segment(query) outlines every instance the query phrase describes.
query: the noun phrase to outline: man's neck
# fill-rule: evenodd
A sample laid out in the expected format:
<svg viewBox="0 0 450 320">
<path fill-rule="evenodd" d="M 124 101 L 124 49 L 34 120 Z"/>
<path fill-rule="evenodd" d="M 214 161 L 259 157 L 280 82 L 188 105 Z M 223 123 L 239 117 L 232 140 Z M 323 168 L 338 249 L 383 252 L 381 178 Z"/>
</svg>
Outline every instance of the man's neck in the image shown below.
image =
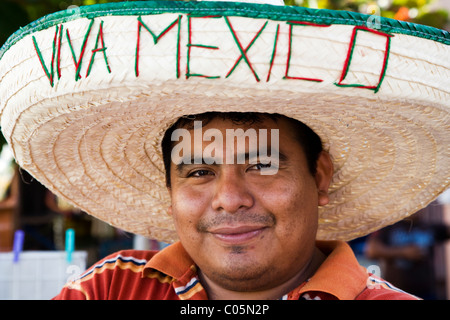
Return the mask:
<svg viewBox="0 0 450 320">
<path fill-rule="evenodd" d="M 232 291 L 224 288 L 212 281 L 204 274 L 199 269 L 199 277 L 201 283 L 207 292 L 210 300 L 274 300 L 279 299 L 284 295 L 295 289 L 312 276 L 320 266 L 326 257 L 319 249 L 316 248 L 309 263 L 294 276 L 287 281 L 273 288 L 266 290 L 255 292 L 244 292 Z"/>
</svg>

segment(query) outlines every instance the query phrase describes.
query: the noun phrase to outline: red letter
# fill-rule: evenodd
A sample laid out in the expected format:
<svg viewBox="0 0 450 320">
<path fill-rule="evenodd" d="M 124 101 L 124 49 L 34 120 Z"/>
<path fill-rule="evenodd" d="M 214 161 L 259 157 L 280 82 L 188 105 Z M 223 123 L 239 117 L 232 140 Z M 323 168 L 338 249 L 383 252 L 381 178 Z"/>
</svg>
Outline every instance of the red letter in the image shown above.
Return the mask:
<svg viewBox="0 0 450 320">
<path fill-rule="evenodd" d="M 187 53 L 187 59 L 186 74 L 186 78 L 192 77 L 192 76 L 208 78 L 209 79 L 216 79 L 221 77 L 219 76 L 209 76 L 197 73 L 191 73 L 190 66 L 190 58 L 191 48 L 194 47 L 208 49 L 215 50 L 220 49 L 216 46 L 214 46 L 199 44 L 193 44 L 191 40 L 192 39 L 191 20 L 193 18 L 219 18 L 222 16 L 208 16 L 196 17 L 188 16 L 188 39 L 187 48 L 188 46 Z"/>
<path fill-rule="evenodd" d="M 111 70 L 109 66 L 106 54 L 106 49 L 104 41 L 103 30 L 103 21 L 101 21 L 101 23 L 99 27 L 99 30 L 97 35 L 95 47 L 92 51 L 91 58 L 89 64 L 88 69 L 86 73 L 87 78 L 90 73 L 91 69 L 95 55 L 98 52 L 103 52 L 103 54 L 107 69 L 110 74 Z M 98 48 L 98 43 L 100 39 L 101 41 L 101 46 L 102 47 Z"/>
<path fill-rule="evenodd" d="M 151 34 L 153 38 L 154 44 L 157 44 L 158 40 L 161 38 L 177 24 L 178 24 L 177 48 L 177 78 L 179 78 L 179 72 L 180 49 L 179 45 L 180 41 L 180 21 L 182 16 L 181 15 L 176 19 L 166 28 L 158 35 L 152 32 L 150 28 L 143 22 L 141 17 L 139 15 L 138 19 L 137 42 L 135 62 L 135 73 L 137 78 L 139 75 L 139 62 L 140 40 L 140 36 L 141 28 L 143 27 Z"/>
<path fill-rule="evenodd" d="M 241 56 L 237 59 L 235 63 L 226 76 L 226 78 L 229 77 L 241 60 L 244 59 L 247 64 L 252 72 L 257 82 L 261 81 L 260 80 L 258 76 L 254 70 L 247 56 L 247 52 L 254 43 L 256 40 L 260 35 L 268 23 L 267 20 L 265 23 L 260 29 L 245 49 L 242 46 L 227 16 L 225 19 L 234 39 L 241 53 Z"/>
<path fill-rule="evenodd" d="M 393 35 L 388 34 L 383 32 L 376 31 L 362 26 L 356 26 L 353 30 L 348 50 L 347 55 L 341 75 L 339 81 L 334 85 L 341 87 L 354 87 L 373 90 L 376 93 L 379 89 L 383 80 L 386 71 L 390 48 L 390 39 Z M 355 83 L 351 84 L 346 84 L 342 83 L 347 75 L 351 61 L 356 41 L 357 31 L 360 30 L 373 33 L 382 36 L 386 37 L 385 53 L 384 54 L 383 63 L 377 85 L 370 86 L 370 85 L 359 84 Z"/>
<path fill-rule="evenodd" d="M 289 36 L 289 41 L 288 54 L 285 74 L 284 79 L 307 80 L 306 81 L 322 82 L 324 80 L 320 79 L 301 77 L 296 77 L 288 76 L 289 66 L 290 68 L 290 63 L 292 48 L 292 34 L 293 26 L 296 25 L 302 25 L 320 27 L 329 27 L 329 25 L 323 25 L 306 22 L 294 21 L 289 21 L 286 23 L 290 25 Z"/>
</svg>

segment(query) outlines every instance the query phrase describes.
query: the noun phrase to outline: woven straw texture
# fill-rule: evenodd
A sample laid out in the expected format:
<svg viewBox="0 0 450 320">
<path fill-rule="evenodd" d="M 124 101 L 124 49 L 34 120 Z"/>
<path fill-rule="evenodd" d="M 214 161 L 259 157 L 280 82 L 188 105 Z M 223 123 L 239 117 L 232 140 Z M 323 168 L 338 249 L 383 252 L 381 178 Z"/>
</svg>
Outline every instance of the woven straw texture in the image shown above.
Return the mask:
<svg viewBox="0 0 450 320">
<path fill-rule="evenodd" d="M 1 128 L 12 149 L 18 163 L 53 192 L 85 211 L 115 226 L 134 233 L 169 242 L 177 240 L 171 217 L 166 214 L 170 201 L 165 185 L 160 143 L 165 130 L 181 115 L 211 111 L 250 111 L 280 113 L 298 119 L 312 127 L 322 138 L 333 159 L 335 170 L 332 183 L 330 204 L 320 208 L 318 239 L 353 239 L 400 220 L 427 205 L 450 185 L 450 54 L 448 33 L 417 27 L 390 24 L 390 31 L 371 30 L 360 24 L 364 17 L 358 16 L 352 23 L 330 18 L 330 11 L 326 11 L 326 24 L 321 11 L 294 13 L 285 19 L 289 9 L 260 5 L 240 5 L 213 3 L 177 4 L 165 13 L 161 8 L 138 13 L 121 5 L 121 14 L 107 15 L 115 6 L 97 6 L 77 15 L 67 12 L 48 17 L 12 37 L 0 61 L 0 94 Z M 268 9 L 273 10 L 274 20 L 266 17 Z M 244 7 L 253 13 L 247 18 Z"/>
</svg>

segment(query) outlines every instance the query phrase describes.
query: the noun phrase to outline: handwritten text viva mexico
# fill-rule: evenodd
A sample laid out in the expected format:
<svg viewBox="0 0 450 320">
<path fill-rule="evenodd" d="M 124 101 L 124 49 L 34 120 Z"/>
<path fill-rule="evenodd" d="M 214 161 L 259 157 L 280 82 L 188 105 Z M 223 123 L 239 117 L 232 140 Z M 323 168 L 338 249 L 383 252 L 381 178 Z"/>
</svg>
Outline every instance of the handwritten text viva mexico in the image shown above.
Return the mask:
<svg viewBox="0 0 450 320">
<path fill-rule="evenodd" d="M 178 78 L 184 77 L 188 79 L 194 77 L 200 77 L 209 79 L 226 78 L 231 77 L 238 66 L 247 69 L 251 76 L 257 82 L 270 80 L 272 68 L 276 58 L 280 61 L 284 61 L 285 70 L 283 79 L 322 82 L 322 78 L 309 75 L 295 74 L 290 67 L 293 62 L 294 52 L 298 47 L 295 37 L 294 28 L 327 28 L 332 25 L 319 24 L 303 21 L 291 21 L 277 22 L 274 30 L 270 31 L 273 35 L 270 58 L 267 62 L 267 71 L 264 76 L 257 72 L 253 59 L 249 52 L 254 45 L 269 28 L 268 21 L 262 20 L 260 25 L 252 32 L 250 39 L 244 39 L 236 29 L 237 24 L 229 16 L 196 16 L 180 14 L 162 28 L 153 26 L 152 20 L 144 20 L 142 16 L 135 17 L 135 39 L 128 39 L 135 46 L 134 65 L 134 73 L 137 78 L 141 72 L 140 67 L 143 57 L 142 52 L 143 48 L 141 38 L 151 36 L 154 46 L 158 46 L 161 40 L 171 36 L 176 43 L 176 52 L 170 53 L 175 55 L 174 76 Z M 108 56 L 112 53 L 107 44 L 117 40 L 106 33 L 104 22 L 99 18 L 92 18 L 87 25 L 81 45 L 75 46 L 71 38 L 70 29 L 63 24 L 55 25 L 53 39 L 43 39 L 32 36 L 34 50 L 51 87 L 62 77 L 61 58 L 64 45 L 69 47 L 75 71 L 75 80 L 89 77 L 93 69 L 93 65 L 99 63 L 104 64 L 104 69 L 109 73 L 114 72 L 114 67 L 110 64 Z M 378 91 L 382 83 L 387 68 L 390 48 L 390 40 L 393 35 L 363 26 L 351 26 L 352 31 L 348 41 L 346 56 L 342 57 L 343 64 L 341 74 L 334 84 L 339 87 L 353 87 Z M 210 55 L 212 50 L 220 50 L 220 42 L 215 45 L 201 43 L 192 40 L 196 31 L 192 26 L 197 19 L 221 19 L 224 24 L 224 29 L 230 34 L 238 53 L 233 61 L 221 74 L 206 74 L 196 71 L 191 62 L 192 58 L 191 50 L 195 49 L 198 56 L 199 50 Z M 377 79 L 376 83 L 355 83 L 345 79 L 351 68 L 351 62 L 356 50 L 354 50 L 358 35 L 365 32 L 377 36 L 384 45 L 383 52 L 384 56 L 376 73 Z M 287 56 L 278 57 L 280 51 L 279 44 L 280 32 L 281 28 L 288 28 Z M 180 40 L 183 29 L 187 34 L 187 42 L 182 45 Z M 42 47 L 48 47 L 49 41 L 53 41 L 51 50 L 43 54 Z M 181 58 L 182 52 L 186 54 L 183 64 Z M 183 20 L 186 26 L 181 28 Z M 99 59 L 95 59 L 96 55 L 101 55 Z"/>
</svg>

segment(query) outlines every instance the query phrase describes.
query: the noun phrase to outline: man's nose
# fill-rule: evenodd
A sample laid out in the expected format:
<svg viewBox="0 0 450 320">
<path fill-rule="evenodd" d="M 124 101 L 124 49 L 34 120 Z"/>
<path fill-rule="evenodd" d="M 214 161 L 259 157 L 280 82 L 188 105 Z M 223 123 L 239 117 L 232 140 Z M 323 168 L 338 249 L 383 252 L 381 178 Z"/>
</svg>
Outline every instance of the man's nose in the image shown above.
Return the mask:
<svg viewBox="0 0 450 320">
<path fill-rule="evenodd" d="M 254 203 L 254 198 L 247 185 L 245 179 L 245 173 L 238 172 L 235 170 L 227 168 L 228 169 L 223 170 L 216 181 L 214 197 L 212 201 L 212 206 L 215 211 L 224 211 L 230 213 L 234 213 L 245 208 L 251 208 Z"/>
</svg>

